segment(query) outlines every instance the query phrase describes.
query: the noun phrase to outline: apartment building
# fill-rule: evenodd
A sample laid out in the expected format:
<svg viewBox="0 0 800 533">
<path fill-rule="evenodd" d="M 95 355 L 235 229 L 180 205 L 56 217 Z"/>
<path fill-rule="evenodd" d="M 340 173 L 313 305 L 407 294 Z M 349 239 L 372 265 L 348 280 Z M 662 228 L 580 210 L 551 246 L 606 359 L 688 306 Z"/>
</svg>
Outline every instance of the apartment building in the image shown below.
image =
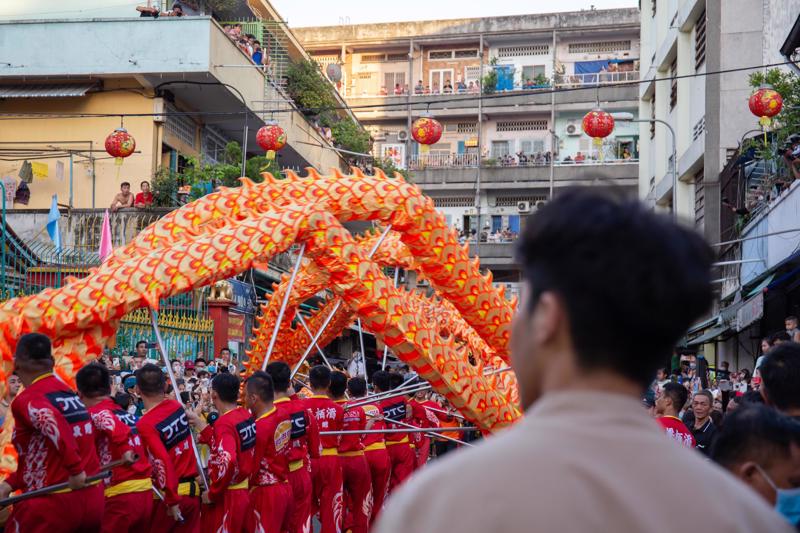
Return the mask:
<svg viewBox="0 0 800 533">
<path fill-rule="evenodd" d="M 636 194 L 638 178 L 638 128 L 629 122 L 619 122 L 614 132 L 598 149 L 582 131 L 580 123 L 584 114 L 597 106 L 635 118 L 638 114 L 639 42 L 639 9 L 616 9 L 473 19 L 440 20 L 326 27 L 292 28 L 300 41 L 322 68 L 337 64 L 342 75 L 335 84 L 374 139 L 374 157 L 391 158 L 397 166 L 410 169 L 413 181 L 432 197 L 454 227 L 485 242 L 477 242 L 482 264 L 492 269 L 496 279 L 513 283 L 519 278 L 507 235 L 520 233 L 527 217 L 561 188 L 573 185 L 614 185 Z M 408 132 L 414 119 L 429 111 L 444 125 L 440 142 L 427 146 L 414 142 Z"/>
</svg>

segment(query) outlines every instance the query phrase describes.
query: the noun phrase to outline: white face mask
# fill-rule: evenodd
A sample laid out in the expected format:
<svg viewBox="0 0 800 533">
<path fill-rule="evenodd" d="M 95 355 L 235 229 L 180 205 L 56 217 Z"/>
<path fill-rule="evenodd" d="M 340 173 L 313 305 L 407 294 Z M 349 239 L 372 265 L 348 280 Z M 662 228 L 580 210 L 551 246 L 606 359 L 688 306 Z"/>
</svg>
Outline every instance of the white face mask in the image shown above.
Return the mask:
<svg viewBox="0 0 800 533">
<path fill-rule="evenodd" d="M 130 415 L 135 415 L 136 410 L 136 406 L 132 404 L 128 407 L 128 409 L 127 410 Z"/>
</svg>

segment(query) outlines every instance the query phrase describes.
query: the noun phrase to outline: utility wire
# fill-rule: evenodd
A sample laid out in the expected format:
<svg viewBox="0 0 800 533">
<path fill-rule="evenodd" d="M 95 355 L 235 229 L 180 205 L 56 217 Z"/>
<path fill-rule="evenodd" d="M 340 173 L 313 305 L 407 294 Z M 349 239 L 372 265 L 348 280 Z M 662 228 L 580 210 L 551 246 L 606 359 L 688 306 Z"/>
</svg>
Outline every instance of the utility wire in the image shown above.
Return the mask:
<svg viewBox="0 0 800 533">
<path fill-rule="evenodd" d="M 782 66 L 793 64 L 790 60 L 785 62 L 773 63 L 668 77 L 637 80 L 585 86 L 506 92 L 494 94 L 474 95 L 456 95 L 459 97 L 450 97 L 413 102 L 411 106 L 418 105 L 421 109 L 432 105 L 459 102 L 491 101 L 524 96 L 542 95 L 564 93 L 601 88 L 625 87 L 656 82 L 670 82 L 674 80 L 696 78 Z M 20 118 L 37 119 L 60 118 L 101 118 L 124 117 L 181 116 L 230 116 L 251 113 L 284 113 L 296 111 L 313 114 L 329 110 L 358 110 L 381 109 L 397 107 L 404 109 L 410 105 L 406 102 L 386 102 L 388 103 L 347 106 L 334 106 L 322 108 L 303 108 L 246 110 L 225 112 L 195 111 L 187 111 L 152 113 L 60 113 L 46 112 L 0 113 L 0 120 L 15 120 Z M 526 104 L 510 103 L 484 104 L 484 108 L 495 108 Z M 449 107 L 445 110 L 472 109 L 476 107 L 473 102 L 468 105 Z"/>
</svg>

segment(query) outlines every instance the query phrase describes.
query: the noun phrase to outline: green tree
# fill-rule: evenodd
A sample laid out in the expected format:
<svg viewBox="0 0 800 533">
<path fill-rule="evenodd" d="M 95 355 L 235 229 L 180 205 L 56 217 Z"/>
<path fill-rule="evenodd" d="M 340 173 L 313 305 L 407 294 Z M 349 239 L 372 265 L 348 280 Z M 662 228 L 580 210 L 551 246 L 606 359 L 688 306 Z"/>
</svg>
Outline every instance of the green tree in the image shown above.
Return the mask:
<svg viewBox="0 0 800 533">
<path fill-rule="evenodd" d="M 371 146 L 371 139 L 369 133 L 353 120 L 348 117 L 334 122 L 331 127 L 331 132 L 335 145 L 343 149 L 354 152 L 363 153 L 369 153 Z"/>
<path fill-rule="evenodd" d="M 394 177 L 395 173 L 400 173 L 408 183 L 413 183 L 411 174 L 408 170 L 397 167 L 391 158 L 383 158 L 385 159 L 376 158 L 373 163 L 373 168 L 382 170 L 389 178 Z"/>
<path fill-rule="evenodd" d="M 774 119 L 770 129 L 774 132 L 775 142 L 778 146 L 783 145 L 789 135 L 800 133 L 800 78 L 792 73 L 775 68 L 764 72 L 760 71 L 752 73 L 749 77 L 749 83 L 754 90 L 766 83 L 772 86 L 781 96 L 783 100 L 783 109 Z M 764 147 L 763 142 L 759 139 L 754 139 L 745 144 L 745 148 L 754 146 L 760 151 L 759 155 L 767 159 L 771 159 L 775 157 L 774 151 Z"/>
<path fill-rule="evenodd" d="M 332 112 L 336 107 L 337 102 L 331 85 L 324 78 L 317 62 L 310 60 L 304 60 L 290 64 L 286 74 L 287 82 L 286 88 L 289 95 L 305 115 L 319 115 L 323 123 L 328 123 Z"/>
</svg>

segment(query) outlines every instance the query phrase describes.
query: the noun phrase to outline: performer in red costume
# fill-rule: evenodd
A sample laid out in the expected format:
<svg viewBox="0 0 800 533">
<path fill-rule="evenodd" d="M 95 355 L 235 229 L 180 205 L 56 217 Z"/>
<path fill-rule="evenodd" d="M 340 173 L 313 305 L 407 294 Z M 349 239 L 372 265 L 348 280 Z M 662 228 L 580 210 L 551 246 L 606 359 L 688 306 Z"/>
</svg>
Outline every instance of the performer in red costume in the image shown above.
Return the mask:
<svg viewBox="0 0 800 533">
<path fill-rule="evenodd" d="M 416 392 L 414 397 L 408 401 L 411 408 L 412 418 L 411 424 L 420 428 L 436 428 L 440 427 L 439 420 L 446 420 L 448 415 L 438 412 L 442 408 L 436 403 L 428 398 L 428 391 L 423 390 Z M 419 468 L 426 464 L 429 458 L 431 438 L 423 432 L 413 433 L 414 437 L 416 456 L 416 461 L 415 468 Z"/>
<path fill-rule="evenodd" d="M 98 473 L 99 466 L 91 417 L 77 395 L 53 375 L 54 360 L 49 338 L 36 332 L 22 336 L 18 341 L 14 357 L 15 371 L 25 388 L 10 405 L 15 425 L 12 441 L 18 452 L 18 470 L 0 485 L 0 498 L 6 498 L 14 490 L 28 491 L 59 483 L 68 482 L 70 488 L 61 492 L 31 499 L 16 504 L 6 525 L 6 531 L 32 533 L 73 533 L 96 532 L 100 530 L 104 502 L 102 484 L 96 483 L 87 486 L 86 477 Z"/>
<path fill-rule="evenodd" d="M 112 478 L 105 480 L 105 505 L 102 523 L 102 533 L 132 533 L 146 530 L 149 526 L 153 503 L 151 469 L 136 429 L 134 417 L 122 409 L 111 398 L 111 381 L 108 369 L 103 364 L 93 363 L 82 368 L 75 376 L 80 398 L 87 407 L 93 421 L 98 454 L 101 466 L 124 458 L 131 464 L 118 467 L 112 471 Z M 134 455 L 138 456 L 138 460 L 133 462 Z"/>
<path fill-rule="evenodd" d="M 219 373 L 211 381 L 211 399 L 220 417 L 210 426 L 198 412 L 187 411 L 190 424 L 200 432 L 199 442 L 208 445 L 210 449 L 208 468 L 209 490 L 203 494 L 203 505 L 201 509 L 201 531 L 209 533 L 225 532 L 234 533 L 244 532 L 249 504 L 249 478 L 252 473 L 256 439 L 256 429 L 254 420 L 248 410 L 237 406 L 240 382 L 237 376 L 229 373 Z"/>
<path fill-rule="evenodd" d="M 342 533 L 342 471 L 338 455 L 339 435 L 322 435 L 320 439 L 322 444 L 322 452 L 320 457 L 312 462 L 313 486 L 314 502 L 319 510 L 319 517 L 321 524 L 321 533 Z M 326 366 L 318 365 L 309 370 L 309 380 L 313 395 L 304 401 L 319 425 L 320 432 L 331 431 L 342 431 L 344 412 L 342 406 L 336 404 L 326 395 L 331 379 L 331 372 Z"/>
<path fill-rule="evenodd" d="M 153 468 L 153 479 L 156 489 L 162 493 L 164 501 L 154 501 L 150 532 L 196 533 L 200 523 L 200 488 L 195 479 L 198 474 L 195 457 L 195 451 L 186 414 L 181 404 L 165 397 L 166 384 L 165 375 L 159 367 L 153 364 L 146 364 L 136 372 L 136 393 L 142 398 L 146 412 L 138 422 L 136 426 L 146 453 Z"/>
<path fill-rule="evenodd" d="M 362 443 L 363 434 L 341 435 L 338 450 L 343 479 L 343 490 L 345 506 L 344 525 L 344 530 L 348 530 L 352 533 L 367 533 L 370 518 L 372 511 L 371 478 L 369 466 L 364 455 L 364 447 Z M 343 423 L 343 430 L 362 431 L 371 427 L 373 422 L 367 420 L 366 413 L 362 407 L 346 407 L 345 393 L 347 386 L 347 376 L 341 372 L 333 372 L 330 379 L 329 394 L 334 401 L 345 409 Z"/>
<path fill-rule="evenodd" d="M 389 493 L 397 487 L 413 472 L 416 457 L 409 443 L 408 433 L 402 432 L 385 434 L 386 447 L 392 463 L 392 468 L 389 485 Z M 382 400 L 380 406 L 387 429 L 403 429 L 402 425 L 392 424 L 392 421 L 408 422 L 412 414 L 405 397 L 401 395 Z M 388 392 L 393 388 L 391 384 L 392 376 L 385 371 L 378 371 L 373 374 L 373 385 L 376 393 Z M 403 376 L 398 376 L 401 382 Z"/>
<path fill-rule="evenodd" d="M 318 427 L 316 420 L 306 406 L 304 400 L 292 399 L 293 392 L 291 386 L 291 369 L 285 362 L 277 361 L 267 364 L 267 373 L 272 377 L 275 396 L 274 405 L 280 416 L 288 416 L 292 424 L 288 479 L 292 490 L 293 502 L 291 508 L 290 533 L 303 533 L 311 530 L 312 487 L 310 461 L 319 458 L 321 453 L 321 445 Z"/>
<path fill-rule="evenodd" d="M 256 420 L 256 440 L 254 466 L 250 479 L 251 523 L 247 530 L 268 533 L 286 533 L 290 527 L 292 499 L 292 491 L 288 481 L 289 456 L 292 424 L 288 413 L 278 411 L 273 405 L 274 395 L 272 379 L 266 372 L 257 371 L 246 380 L 244 402 Z"/>
<path fill-rule="evenodd" d="M 370 525 L 374 522 L 380 511 L 387 493 L 391 470 L 391 461 L 387 451 L 383 433 L 370 433 L 363 436 L 361 442 L 364 447 L 364 453 L 370 470 L 371 490 L 373 501 L 372 512 L 370 518 Z M 380 408 L 377 404 L 369 404 L 361 406 L 373 430 L 384 430 L 385 426 Z M 362 377 L 356 377 L 349 380 L 347 386 L 352 401 L 363 401 L 367 391 L 366 382 Z"/>
</svg>

